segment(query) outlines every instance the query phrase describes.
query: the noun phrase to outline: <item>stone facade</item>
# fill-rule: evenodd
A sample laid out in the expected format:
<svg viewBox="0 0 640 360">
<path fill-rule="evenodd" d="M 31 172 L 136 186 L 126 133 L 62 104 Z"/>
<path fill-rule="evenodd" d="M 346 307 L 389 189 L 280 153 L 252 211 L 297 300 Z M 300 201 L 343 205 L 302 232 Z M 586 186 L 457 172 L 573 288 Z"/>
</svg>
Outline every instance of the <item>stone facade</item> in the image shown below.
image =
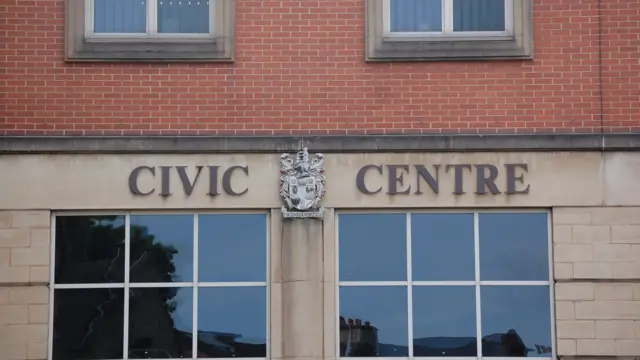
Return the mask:
<svg viewBox="0 0 640 360">
<path fill-rule="evenodd" d="M 49 290 L 47 286 L 49 282 L 50 256 L 50 211 L 5 211 L 0 213 L 0 359 L 46 359 L 48 343 L 49 303 Z"/>
<path fill-rule="evenodd" d="M 640 207 L 598 207 L 594 208 L 553 208 L 553 229 L 555 280 L 557 352 L 559 356 L 640 356 Z"/>
</svg>

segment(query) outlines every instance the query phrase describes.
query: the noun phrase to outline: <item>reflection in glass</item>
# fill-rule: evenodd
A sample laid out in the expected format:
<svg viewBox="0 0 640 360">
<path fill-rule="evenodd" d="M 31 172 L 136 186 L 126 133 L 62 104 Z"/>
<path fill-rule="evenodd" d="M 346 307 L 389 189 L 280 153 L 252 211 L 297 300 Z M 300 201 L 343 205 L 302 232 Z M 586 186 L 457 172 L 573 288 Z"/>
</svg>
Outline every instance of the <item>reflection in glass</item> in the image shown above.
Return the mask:
<svg viewBox="0 0 640 360">
<path fill-rule="evenodd" d="M 414 356 L 473 357 L 477 356 L 475 286 L 413 286 L 413 336 Z"/>
<path fill-rule="evenodd" d="M 483 356 L 500 357 L 549 357 L 551 353 L 551 341 L 550 298 L 548 286 L 481 286 L 482 329 Z"/>
<path fill-rule="evenodd" d="M 94 0 L 94 33 L 146 33 L 146 0 Z"/>
<path fill-rule="evenodd" d="M 53 327 L 53 360 L 110 359 L 123 358 L 123 351 L 124 289 L 57 289 L 54 294 Z"/>
<path fill-rule="evenodd" d="M 453 19 L 454 31 L 505 31 L 505 0 L 453 0 Z"/>
<path fill-rule="evenodd" d="M 267 239 L 266 214 L 226 214 L 224 215 L 199 215 L 198 219 L 199 227 L 198 245 L 199 249 L 199 282 L 229 282 L 252 281 L 266 281 L 266 247 Z"/>
<path fill-rule="evenodd" d="M 339 218 L 339 275 L 340 281 L 401 281 L 407 279 L 406 250 L 406 214 L 341 214 Z"/>
<path fill-rule="evenodd" d="M 266 287 L 215 287 L 209 288 L 199 287 L 198 292 L 198 358 L 229 358 L 233 357 L 248 358 L 259 358 L 266 357 L 266 300 L 267 296 Z"/>
<path fill-rule="evenodd" d="M 413 281 L 455 281 L 462 280 L 473 281 L 475 272 L 474 241 L 474 214 L 444 214 L 411 214 L 411 246 L 413 271 L 412 276 Z"/>
<path fill-rule="evenodd" d="M 193 266 L 193 235 L 194 219 L 193 215 L 132 215 L 130 219 L 131 226 L 130 231 L 131 244 L 130 267 L 130 282 L 192 282 Z"/>
<path fill-rule="evenodd" d="M 104 215 L 102 216 L 55 216 L 55 282 L 59 284 L 98 283 L 124 283 L 124 274 L 125 216 Z"/>
<path fill-rule="evenodd" d="M 441 0 L 390 0 L 390 30 L 393 32 L 438 32 L 442 31 L 442 4 Z"/>
<path fill-rule="evenodd" d="M 547 213 L 479 213 L 480 272 L 481 280 L 505 281 L 509 280 L 518 281 L 547 281 L 549 277 L 548 228 Z"/>
<path fill-rule="evenodd" d="M 130 288 L 129 311 L 129 358 L 139 359 L 144 358 L 179 358 L 192 356 L 193 304 L 193 288 L 173 288 L 167 287 L 165 288 Z"/>
<path fill-rule="evenodd" d="M 406 286 L 350 286 L 340 287 L 339 303 L 340 315 L 339 320 L 340 342 L 340 355 L 350 357 L 401 357 L 408 356 L 408 327 L 407 290 Z"/>
<path fill-rule="evenodd" d="M 215 0 L 185 1 L 153 0 L 157 1 L 158 21 L 158 33 L 209 33 L 209 7 L 214 5 L 208 4 Z"/>
</svg>

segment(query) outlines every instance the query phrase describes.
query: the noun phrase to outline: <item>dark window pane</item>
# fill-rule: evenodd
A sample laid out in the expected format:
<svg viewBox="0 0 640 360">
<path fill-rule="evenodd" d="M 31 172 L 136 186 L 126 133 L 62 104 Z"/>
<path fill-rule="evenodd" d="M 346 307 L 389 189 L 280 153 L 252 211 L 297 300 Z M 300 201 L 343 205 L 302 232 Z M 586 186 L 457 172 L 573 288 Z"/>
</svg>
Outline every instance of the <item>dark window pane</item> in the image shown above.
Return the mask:
<svg viewBox="0 0 640 360">
<path fill-rule="evenodd" d="M 146 33 L 146 0 L 94 0 L 94 33 Z"/>
<path fill-rule="evenodd" d="M 350 357 L 408 357 L 408 327 L 407 290 L 406 286 L 349 286 L 347 287 L 340 287 L 339 306 L 340 355 Z"/>
<path fill-rule="evenodd" d="M 204 288 L 200 287 L 198 291 L 198 358 L 229 358 L 233 357 L 250 358 L 257 358 L 266 357 L 266 299 L 267 293 L 265 287 L 226 287 Z"/>
<path fill-rule="evenodd" d="M 413 281 L 439 281 L 474 280 L 475 267 L 474 246 L 474 214 L 411 214 L 412 262 L 413 271 L 412 276 Z"/>
<path fill-rule="evenodd" d="M 438 32 L 442 31 L 442 4 L 441 0 L 390 0 L 390 28 L 392 32 Z"/>
<path fill-rule="evenodd" d="M 262 214 L 231 214 L 227 215 L 199 215 L 199 234 L 198 238 L 199 256 L 199 282 L 213 282 L 226 281 L 230 282 L 251 281 L 266 281 L 266 246 L 267 238 L 266 215 Z"/>
<path fill-rule="evenodd" d="M 483 356 L 500 357 L 551 357 L 551 341 L 550 298 L 548 286 L 482 286 L 481 291 L 481 297 Z"/>
<path fill-rule="evenodd" d="M 209 3 L 217 0 L 185 1 L 153 0 L 157 1 L 158 15 L 158 33 L 209 33 L 209 7 L 214 5 Z"/>
<path fill-rule="evenodd" d="M 453 0 L 454 22 L 454 31 L 505 31 L 505 0 Z"/>
<path fill-rule="evenodd" d="M 129 358 L 139 359 L 144 358 L 180 358 L 192 356 L 193 306 L 193 288 L 136 288 L 130 289 L 129 310 Z"/>
<path fill-rule="evenodd" d="M 124 283 L 124 272 L 125 216 L 55 216 L 55 282 L 59 284 L 82 283 Z"/>
<path fill-rule="evenodd" d="M 131 240 L 130 275 L 131 282 L 192 282 L 193 266 L 193 236 L 194 219 L 193 215 L 132 215 L 130 220 L 131 224 L 130 235 Z"/>
<path fill-rule="evenodd" d="M 100 359 L 118 359 L 123 357 L 124 289 L 59 289 L 54 292 L 53 337 L 53 360 Z"/>
<path fill-rule="evenodd" d="M 340 281 L 402 281 L 407 279 L 406 250 L 406 214 L 344 214 L 339 216 L 339 273 Z"/>
<path fill-rule="evenodd" d="M 479 215 L 480 270 L 481 280 L 508 281 L 536 281 L 549 280 L 548 226 L 546 213 L 518 213 L 510 214 L 487 213 Z"/>
<path fill-rule="evenodd" d="M 449 357 L 462 357 L 466 356 L 473 357 L 477 355 L 475 286 L 413 286 L 413 336 L 414 356 Z"/>
</svg>

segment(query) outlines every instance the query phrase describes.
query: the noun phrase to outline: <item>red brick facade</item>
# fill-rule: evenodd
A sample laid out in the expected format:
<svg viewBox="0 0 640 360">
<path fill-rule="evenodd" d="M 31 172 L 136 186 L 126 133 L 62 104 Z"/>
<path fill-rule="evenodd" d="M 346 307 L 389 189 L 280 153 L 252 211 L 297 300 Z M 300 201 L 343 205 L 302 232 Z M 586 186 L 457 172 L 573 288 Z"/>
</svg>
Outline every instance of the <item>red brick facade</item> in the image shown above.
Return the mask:
<svg viewBox="0 0 640 360">
<path fill-rule="evenodd" d="M 598 17 L 598 0 L 534 0 L 534 60 L 401 63 L 364 63 L 364 0 L 276 1 L 236 0 L 236 62 L 231 64 L 86 63 L 64 63 L 64 0 L 4 0 L 0 5 L 0 135 L 129 135 L 222 134 L 226 135 L 323 134 L 601 132 L 640 131 L 640 0 L 601 0 L 601 17 Z"/>
</svg>

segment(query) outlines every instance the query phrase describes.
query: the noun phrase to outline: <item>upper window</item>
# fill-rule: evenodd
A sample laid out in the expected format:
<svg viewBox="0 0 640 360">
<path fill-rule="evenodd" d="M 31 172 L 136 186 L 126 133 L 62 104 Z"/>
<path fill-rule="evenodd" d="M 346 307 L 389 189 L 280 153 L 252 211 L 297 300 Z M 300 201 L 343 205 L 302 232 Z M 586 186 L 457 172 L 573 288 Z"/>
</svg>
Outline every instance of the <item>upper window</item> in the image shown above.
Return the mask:
<svg viewBox="0 0 640 360">
<path fill-rule="evenodd" d="M 531 0 L 367 0 L 368 29 L 367 52 L 367 60 L 422 60 L 510 58 L 530 58 L 532 54 L 531 49 Z"/>
<path fill-rule="evenodd" d="M 233 0 L 68 0 L 67 5 L 67 24 L 69 28 L 67 40 L 67 60 L 189 60 L 194 61 L 233 60 Z"/>
<path fill-rule="evenodd" d="M 544 212 L 500 213 L 496 212 L 463 213 L 345 213 L 338 216 L 338 239 L 339 357 L 453 357 L 460 358 L 505 357 L 526 357 L 553 358 L 553 327 L 548 215 Z"/>
<path fill-rule="evenodd" d="M 198 358 L 267 358 L 267 214 L 135 214 L 89 215 L 60 215 L 55 216 L 54 247 L 55 251 L 52 289 L 53 325 L 50 360 Z"/>
</svg>

